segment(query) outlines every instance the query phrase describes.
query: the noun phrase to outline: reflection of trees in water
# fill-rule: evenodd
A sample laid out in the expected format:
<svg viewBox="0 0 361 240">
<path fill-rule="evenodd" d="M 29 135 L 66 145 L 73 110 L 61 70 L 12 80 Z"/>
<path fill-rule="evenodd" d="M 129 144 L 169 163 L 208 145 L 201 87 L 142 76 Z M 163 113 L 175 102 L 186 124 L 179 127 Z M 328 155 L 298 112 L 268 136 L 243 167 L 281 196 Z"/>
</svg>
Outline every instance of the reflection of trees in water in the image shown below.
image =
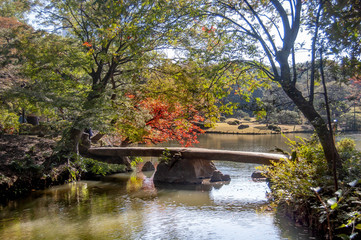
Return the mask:
<svg viewBox="0 0 361 240">
<path fill-rule="evenodd" d="M 134 171 L 127 182 L 126 189 L 127 193 L 131 196 L 140 198 L 155 197 L 157 196 L 157 190 L 154 185 L 153 180 L 153 176 L 150 177 L 150 178 L 146 176 L 143 172 L 139 171 Z"/>
<path fill-rule="evenodd" d="M 200 147 L 214 149 L 239 150 L 238 151 L 266 152 L 268 152 L 275 149 L 275 147 L 288 150 L 289 146 L 284 142 L 288 141 L 280 134 L 256 135 L 248 135 L 226 134 L 205 134 L 198 137 L 200 143 L 195 146 Z M 296 140 L 296 136 L 307 137 L 311 135 L 309 134 L 296 133 L 298 134 L 286 134 L 286 136 L 292 140 Z"/>
</svg>

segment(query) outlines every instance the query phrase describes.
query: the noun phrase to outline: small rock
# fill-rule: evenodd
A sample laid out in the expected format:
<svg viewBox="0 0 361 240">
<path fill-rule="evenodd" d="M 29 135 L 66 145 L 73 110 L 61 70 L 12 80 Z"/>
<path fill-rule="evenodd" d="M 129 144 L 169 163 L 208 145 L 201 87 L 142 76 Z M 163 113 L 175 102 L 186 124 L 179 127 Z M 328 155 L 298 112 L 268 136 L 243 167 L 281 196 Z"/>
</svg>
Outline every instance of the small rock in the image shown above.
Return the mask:
<svg viewBox="0 0 361 240">
<path fill-rule="evenodd" d="M 222 181 L 230 181 L 231 180 L 230 175 L 227 174 L 222 176 Z"/>
<path fill-rule="evenodd" d="M 222 181 L 223 174 L 218 170 L 214 171 L 213 173 L 210 181 L 213 182 Z"/>
<path fill-rule="evenodd" d="M 264 173 L 260 171 L 256 171 L 252 173 L 251 178 L 259 179 L 263 179 L 267 177 L 264 176 Z"/>
</svg>

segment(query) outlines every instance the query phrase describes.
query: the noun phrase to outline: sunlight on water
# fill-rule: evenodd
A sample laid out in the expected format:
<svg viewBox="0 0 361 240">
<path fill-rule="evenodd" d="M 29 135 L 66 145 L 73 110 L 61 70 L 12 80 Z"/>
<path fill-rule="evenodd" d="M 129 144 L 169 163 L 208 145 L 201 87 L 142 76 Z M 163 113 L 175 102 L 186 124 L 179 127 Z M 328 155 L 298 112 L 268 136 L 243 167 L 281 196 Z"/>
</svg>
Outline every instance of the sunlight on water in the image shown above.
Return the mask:
<svg viewBox="0 0 361 240">
<path fill-rule="evenodd" d="M 129 192 L 126 185 L 130 183 L 131 176 L 125 177 L 126 174 L 116 174 L 101 182 L 93 181 L 84 181 L 52 188 L 23 201 L 18 202 L 16 207 L 7 207 L 1 212 L 0 231 L 0 239 L 266 239 L 282 239 L 280 230 L 275 226 L 273 213 L 258 211 L 266 204 L 265 193 L 267 189 L 266 182 L 253 182 L 248 175 L 254 167 L 246 164 L 240 164 L 237 172 L 237 163 L 217 162 L 217 167 L 222 171 L 231 175 L 232 179 L 231 184 L 212 186 L 210 191 L 194 186 L 184 186 L 179 189 L 175 188 L 159 188 L 156 196 L 147 194 L 145 190 L 137 189 L 135 195 Z M 5 218 L 13 214 L 14 218 Z"/>
</svg>

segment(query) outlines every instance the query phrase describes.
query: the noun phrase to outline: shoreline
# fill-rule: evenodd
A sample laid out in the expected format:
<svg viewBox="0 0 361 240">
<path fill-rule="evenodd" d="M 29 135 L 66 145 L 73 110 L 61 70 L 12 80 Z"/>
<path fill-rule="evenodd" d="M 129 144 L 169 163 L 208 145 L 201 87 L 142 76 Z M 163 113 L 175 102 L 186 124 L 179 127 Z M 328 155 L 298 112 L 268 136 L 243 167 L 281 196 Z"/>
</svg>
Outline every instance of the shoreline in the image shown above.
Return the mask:
<svg viewBox="0 0 361 240">
<path fill-rule="evenodd" d="M 278 125 L 274 124 L 270 124 L 260 123 L 254 120 L 246 121 L 241 121 L 237 119 L 232 118 L 227 120 L 224 122 L 219 122 L 215 124 L 212 128 L 203 128 L 205 134 L 222 134 L 245 135 L 258 135 L 289 134 L 306 133 L 310 133 L 310 134 L 314 133 L 314 128 L 310 125 L 304 124 L 294 125 L 280 124 Z M 358 132 L 360 131 L 340 129 L 335 132 L 340 133 Z M 234 124 L 237 120 L 238 124 Z"/>
<path fill-rule="evenodd" d="M 278 125 L 274 124 L 270 124 L 260 123 L 255 120 L 251 120 L 247 121 L 242 120 L 242 121 L 234 118 L 230 118 L 225 121 L 216 123 L 212 128 L 208 128 L 204 129 L 205 133 L 216 134 L 229 134 L 252 135 L 262 135 L 273 134 L 304 133 L 314 133 L 314 128 L 310 125 L 292 125 L 280 124 Z"/>
<path fill-rule="evenodd" d="M 267 133 L 257 133 L 255 132 L 251 133 L 233 132 L 212 131 L 207 131 L 206 129 L 205 134 L 222 134 L 239 135 L 270 135 L 287 134 L 304 133 L 313 133 L 313 131 L 300 131 L 282 132 L 274 132 L 274 131 Z"/>
</svg>

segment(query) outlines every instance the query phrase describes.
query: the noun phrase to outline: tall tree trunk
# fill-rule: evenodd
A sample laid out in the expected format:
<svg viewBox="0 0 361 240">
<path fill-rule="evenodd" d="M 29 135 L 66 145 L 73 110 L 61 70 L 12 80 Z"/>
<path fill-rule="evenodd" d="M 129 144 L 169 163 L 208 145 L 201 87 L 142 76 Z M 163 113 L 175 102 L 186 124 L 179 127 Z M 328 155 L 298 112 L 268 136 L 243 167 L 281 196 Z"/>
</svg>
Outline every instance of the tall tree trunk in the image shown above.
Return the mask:
<svg viewBox="0 0 361 240">
<path fill-rule="evenodd" d="M 64 140 L 64 145 L 62 151 L 65 153 L 74 153 L 78 155 L 79 153 L 79 145 L 81 137 L 83 133 L 83 129 L 78 129 L 73 126 L 72 126 Z"/>
<path fill-rule="evenodd" d="M 323 88 L 324 88 L 324 94 L 326 109 L 328 126 L 329 132 L 334 141 L 333 141 L 335 144 L 335 139 L 331 123 L 331 112 L 328 99 L 328 95 L 327 91 L 326 82 L 324 71 L 323 62 L 323 49 L 321 45 L 320 54 L 320 70 Z M 336 160 L 338 159 L 337 156 L 334 156 L 333 161 L 333 167 L 334 183 L 336 191 L 338 190 L 338 184 L 337 169 L 337 164 Z"/>
<path fill-rule="evenodd" d="M 307 101 L 302 94 L 291 81 L 290 68 L 288 63 L 286 53 L 285 56 L 281 56 L 277 59 L 281 67 L 281 75 L 279 81 L 283 89 L 288 96 L 295 104 L 307 119 L 312 125 L 314 127 L 323 149 L 328 166 L 328 169 L 332 172 L 334 162 L 336 167 L 341 167 L 341 163 L 339 155 L 337 151 L 333 137 L 328 129 L 327 124 L 316 110 L 311 102 Z"/>
<path fill-rule="evenodd" d="M 80 115 L 74 121 L 68 132 L 63 136 L 61 149 L 60 151 L 64 154 L 79 154 L 79 144 L 83 133 L 85 128 L 89 128 L 90 124 L 85 126 L 84 122 L 86 122 L 84 118 L 84 116 Z M 100 98 L 102 93 L 104 92 L 105 86 L 101 84 L 96 84 L 98 85 L 93 86 L 87 97 L 87 101 L 83 103 L 82 110 L 83 112 L 94 107 L 93 105 L 96 100 Z"/>
</svg>

